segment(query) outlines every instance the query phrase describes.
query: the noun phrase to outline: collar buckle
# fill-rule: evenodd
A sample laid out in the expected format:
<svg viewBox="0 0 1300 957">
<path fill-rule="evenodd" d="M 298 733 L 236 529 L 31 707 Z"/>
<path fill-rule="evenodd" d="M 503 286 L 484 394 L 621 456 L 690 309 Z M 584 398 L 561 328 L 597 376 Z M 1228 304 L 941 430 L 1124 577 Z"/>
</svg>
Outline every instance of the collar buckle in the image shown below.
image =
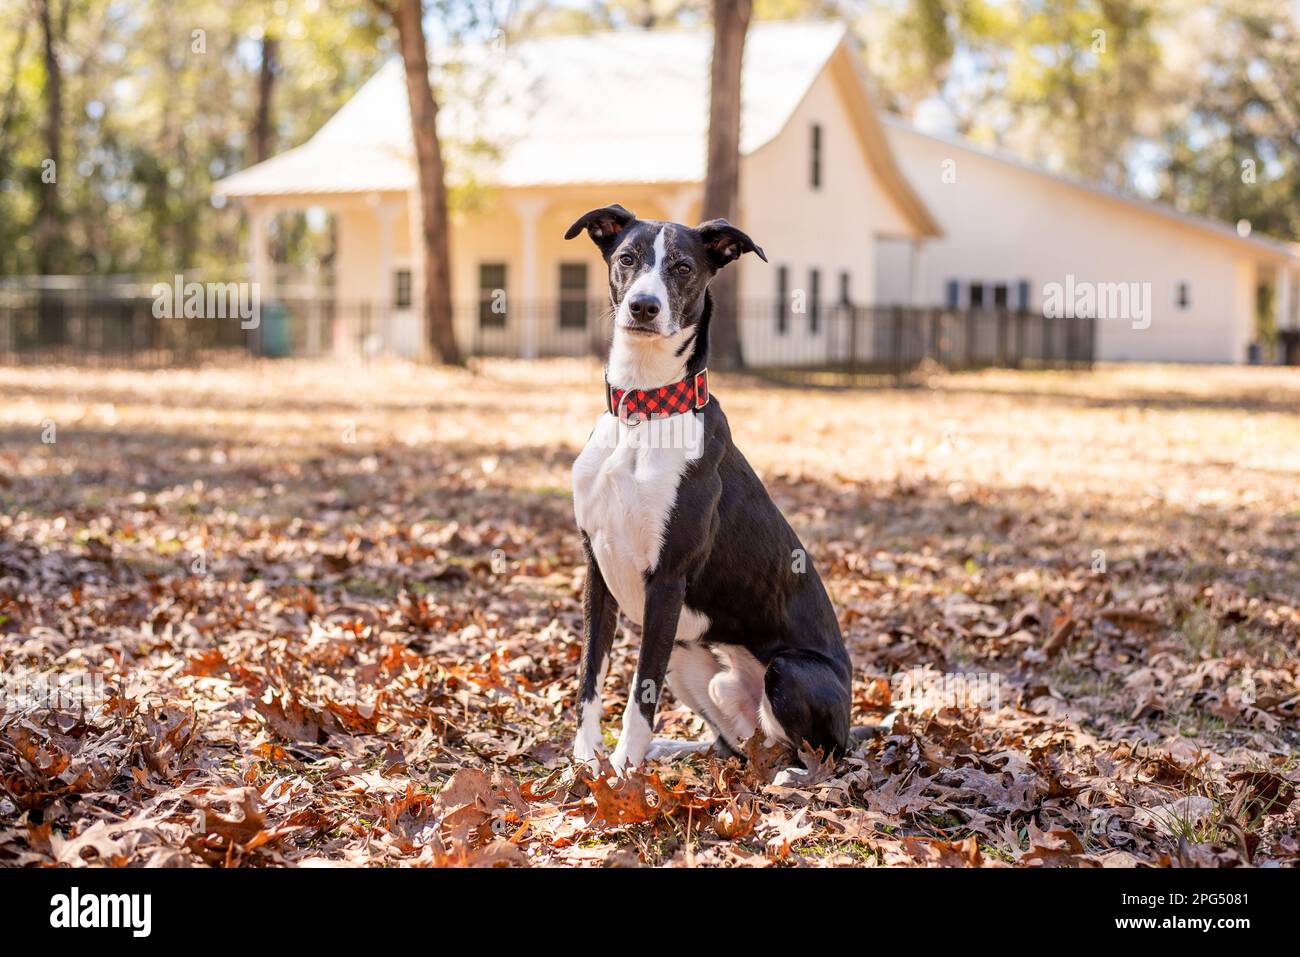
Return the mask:
<svg viewBox="0 0 1300 957">
<path fill-rule="evenodd" d="M 710 399 L 710 395 L 708 389 L 708 384 L 707 367 L 694 375 L 695 411 L 699 411 L 707 405 Z"/>
</svg>

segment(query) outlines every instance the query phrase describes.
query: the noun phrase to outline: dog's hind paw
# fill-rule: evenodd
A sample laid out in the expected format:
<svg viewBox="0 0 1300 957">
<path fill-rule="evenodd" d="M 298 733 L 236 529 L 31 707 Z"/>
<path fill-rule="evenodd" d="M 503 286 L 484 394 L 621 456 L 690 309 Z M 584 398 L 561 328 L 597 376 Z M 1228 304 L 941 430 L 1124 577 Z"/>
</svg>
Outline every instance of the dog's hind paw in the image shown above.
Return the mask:
<svg viewBox="0 0 1300 957">
<path fill-rule="evenodd" d="M 712 742 L 706 741 L 679 741 L 671 739 L 656 738 L 652 742 L 647 753 L 647 759 L 668 760 L 705 752 L 712 746 Z"/>
</svg>

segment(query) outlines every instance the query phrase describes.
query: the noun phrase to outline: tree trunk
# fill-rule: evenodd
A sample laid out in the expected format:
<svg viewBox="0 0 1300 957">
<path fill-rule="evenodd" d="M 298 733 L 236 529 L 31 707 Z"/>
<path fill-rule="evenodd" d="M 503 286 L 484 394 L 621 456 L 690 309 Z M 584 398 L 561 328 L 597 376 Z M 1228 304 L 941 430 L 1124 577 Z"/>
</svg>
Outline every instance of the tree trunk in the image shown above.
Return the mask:
<svg viewBox="0 0 1300 957">
<path fill-rule="evenodd" d="M 58 178 L 65 173 L 61 167 L 62 75 L 57 46 L 64 34 L 58 27 L 65 26 L 69 0 L 65 0 L 64 16 L 56 26 L 52 5 L 55 0 L 38 0 L 37 12 L 43 41 L 46 156 L 41 167 L 34 237 L 35 271 L 40 275 L 58 275 L 64 268 L 62 217 L 58 192 Z M 42 285 L 38 300 L 38 335 L 43 347 L 59 347 L 67 341 L 67 324 L 61 300 L 57 299 L 52 290 Z"/>
<path fill-rule="evenodd" d="M 434 359 L 446 364 L 461 365 L 462 360 L 455 340 L 450 285 L 449 219 L 444 165 L 436 128 L 437 107 L 430 83 L 426 41 L 422 22 L 423 0 L 398 0 L 397 19 L 400 46 L 403 59 L 418 173 L 424 260 L 423 302 Z"/>
<path fill-rule="evenodd" d="M 702 207 L 704 219 L 724 218 L 734 223 L 738 214 L 740 162 L 741 70 L 744 43 L 752 11 L 752 0 L 712 0 L 714 39 L 711 72 L 707 170 Z M 741 368 L 743 361 L 738 326 L 738 270 L 734 267 L 722 271 L 713 282 L 714 311 L 710 325 L 710 360 L 715 366 L 726 369 Z"/>
<path fill-rule="evenodd" d="M 57 180 L 64 172 L 61 167 L 62 77 L 56 46 L 57 42 L 55 20 L 52 8 L 53 0 L 38 0 L 38 15 L 42 33 L 45 76 L 44 96 L 45 104 L 45 158 L 53 175 L 47 178 L 44 163 L 38 197 L 38 206 L 34 239 L 37 272 L 41 274 L 56 274 L 62 267 L 60 222 L 61 216 Z"/>
<path fill-rule="evenodd" d="M 271 104 L 275 81 L 276 60 L 278 53 L 278 40 L 268 29 L 263 35 L 261 47 L 261 62 L 259 76 L 257 104 L 253 134 L 253 161 L 258 164 L 269 158 L 271 146 Z"/>
</svg>

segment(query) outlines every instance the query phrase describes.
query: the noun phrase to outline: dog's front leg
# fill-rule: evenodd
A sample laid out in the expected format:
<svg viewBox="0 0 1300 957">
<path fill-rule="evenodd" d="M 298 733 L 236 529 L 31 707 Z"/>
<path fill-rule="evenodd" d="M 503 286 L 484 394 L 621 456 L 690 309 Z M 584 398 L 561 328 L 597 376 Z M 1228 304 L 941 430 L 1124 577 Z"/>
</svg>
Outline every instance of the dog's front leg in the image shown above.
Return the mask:
<svg viewBox="0 0 1300 957">
<path fill-rule="evenodd" d="M 653 730 L 658 702 L 663 688 L 686 590 L 685 579 L 680 577 L 652 577 L 646 587 L 643 633 L 635 680 L 630 692 L 623 719 L 622 734 L 610 763 L 617 772 L 638 764 L 644 759 L 653 739 Z"/>
<path fill-rule="evenodd" d="M 608 669 L 610 650 L 616 625 L 618 607 L 604 580 L 591 548 L 589 537 L 583 534 L 583 546 L 587 561 L 587 572 L 583 595 L 584 618 L 578 713 L 579 723 L 574 743 L 574 762 L 594 764 L 602 740 L 600 723 L 603 712 L 601 689 Z"/>
</svg>

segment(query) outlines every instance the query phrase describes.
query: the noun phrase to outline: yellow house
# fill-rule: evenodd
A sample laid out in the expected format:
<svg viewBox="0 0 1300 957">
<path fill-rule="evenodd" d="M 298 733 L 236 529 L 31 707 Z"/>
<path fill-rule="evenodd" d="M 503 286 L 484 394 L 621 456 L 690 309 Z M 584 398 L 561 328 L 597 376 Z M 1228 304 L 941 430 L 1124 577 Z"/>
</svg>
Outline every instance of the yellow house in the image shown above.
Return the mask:
<svg viewBox="0 0 1300 957">
<path fill-rule="evenodd" d="M 449 156 L 449 178 L 473 184 L 471 203 L 452 215 L 452 270 L 458 341 L 472 352 L 522 355 L 584 352 L 604 334 L 598 309 L 582 306 L 608 299 L 603 266 L 589 242 L 562 240 L 568 225 L 588 208 L 618 202 L 645 218 L 698 222 L 705 163 L 711 35 L 708 31 L 622 31 L 592 35 L 558 36 L 458 51 L 458 67 L 440 90 L 439 133 Z M 741 202 L 737 222 L 767 250 L 770 261 L 741 264 L 741 298 L 772 307 L 798 293 L 827 301 L 871 302 L 876 284 L 876 243 L 887 235 L 914 248 L 939 230 L 893 159 L 850 37 L 842 25 L 827 23 L 760 23 L 747 38 L 743 77 Z M 272 276 L 266 240 L 270 218 L 283 211 L 320 207 L 335 217 L 337 247 L 332 294 L 341 314 L 363 321 L 386 349 L 417 356 L 425 342 L 418 314 L 420 263 L 413 255 L 419 217 L 402 67 L 388 62 L 309 142 L 220 181 L 217 194 L 241 201 L 250 216 L 250 270 L 266 291 Z M 780 349 L 814 349 L 817 333 L 795 333 Z M 745 342 L 751 359 L 774 347 L 771 336 Z"/>
<path fill-rule="evenodd" d="M 1270 305 L 1280 328 L 1296 326 L 1297 256 L 1290 246 L 1152 203 L 1131 201 L 953 139 L 930 136 L 876 110 L 852 36 L 838 23 L 764 22 L 751 27 L 743 67 L 741 198 L 737 222 L 768 252 L 769 264 L 748 256 L 739 264 L 743 346 L 749 362 L 812 363 L 848 353 L 859 359 L 887 331 L 872 310 L 850 313 L 851 322 L 817 321 L 838 305 L 905 306 L 917 310 L 1047 310 L 1062 297 L 1082 315 L 1100 306 L 1093 348 L 1099 358 L 1243 362 L 1261 303 Z M 452 67 L 439 68 L 439 130 L 451 179 L 466 199 L 453 214 L 451 256 L 458 342 L 471 354 L 547 355 L 589 352 L 607 335 L 605 270 L 591 243 L 561 239 L 567 226 L 586 209 L 617 202 L 646 218 L 698 222 L 706 153 L 710 31 L 632 30 L 480 45 L 455 51 Z M 250 271 L 275 296 L 266 238 L 270 218 L 285 210 L 323 209 L 334 216 L 337 247 L 331 282 L 333 321 L 309 327 L 306 348 L 373 348 L 418 357 L 426 350 L 420 303 L 419 216 L 402 64 L 388 62 L 309 142 L 220 181 L 217 193 L 243 203 L 250 221 Z M 1002 349 L 1005 323 L 964 323 L 968 343 L 996 335 Z"/>
</svg>

